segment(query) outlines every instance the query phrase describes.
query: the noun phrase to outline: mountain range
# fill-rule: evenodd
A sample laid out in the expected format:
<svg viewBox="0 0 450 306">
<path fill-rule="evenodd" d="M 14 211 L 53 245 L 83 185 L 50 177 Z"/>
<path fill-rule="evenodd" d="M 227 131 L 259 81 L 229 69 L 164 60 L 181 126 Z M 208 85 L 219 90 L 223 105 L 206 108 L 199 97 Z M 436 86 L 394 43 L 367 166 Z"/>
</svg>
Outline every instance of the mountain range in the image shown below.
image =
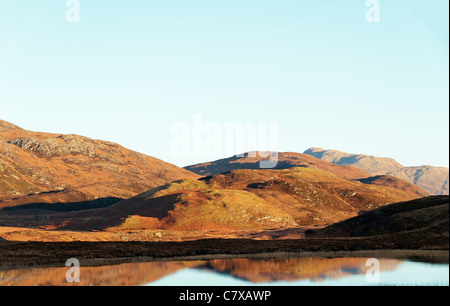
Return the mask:
<svg viewBox="0 0 450 306">
<path fill-rule="evenodd" d="M 129 150 L 117 144 L 76 135 L 53 134 L 28 131 L 5 121 L 0 121 L 0 234 L 7 240 L 25 241 L 35 239 L 48 241 L 63 240 L 111 241 L 161 239 L 192 239 L 196 237 L 220 236 L 269 238 L 280 237 L 294 228 L 297 236 L 309 228 L 328 226 L 390 204 L 427 197 L 431 194 L 419 186 L 397 176 L 380 174 L 389 170 L 384 166 L 373 169 L 364 169 L 340 163 L 337 158 L 330 161 L 324 160 L 325 154 L 319 158 L 306 154 L 291 152 L 278 153 L 278 163 L 274 169 L 260 169 L 260 162 L 267 158 L 252 151 L 243 155 L 181 168 L 152 157 Z M 392 159 L 385 163 L 399 167 Z M 353 163 L 361 168 L 361 163 Z"/>
<path fill-rule="evenodd" d="M 422 188 L 435 195 L 449 195 L 449 169 L 444 167 L 424 166 L 406 167 L 391 158 L 378 157 L 362 154 L 352 154 L 334 150 L 327 150 L 320 148 L 309 148 L 304 153 L 325 161 L 336 164 L 346 166 L 352 166 L 370 173 L 373 175 L 391 175 L 413 183 Z"/>
</svg>

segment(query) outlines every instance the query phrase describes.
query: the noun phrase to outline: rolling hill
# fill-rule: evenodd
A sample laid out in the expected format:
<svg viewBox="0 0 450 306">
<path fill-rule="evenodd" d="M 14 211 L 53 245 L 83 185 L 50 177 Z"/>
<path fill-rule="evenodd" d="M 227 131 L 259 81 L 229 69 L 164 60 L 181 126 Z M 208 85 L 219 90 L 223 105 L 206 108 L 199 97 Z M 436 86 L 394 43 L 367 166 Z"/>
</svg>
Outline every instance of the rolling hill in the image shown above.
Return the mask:
<svg viewBox="0 0 450 306">
<path fill-rule="evenodd" d="M 293 228 L 304 226 L 318 226 L 338 222 L 355 216 L 364 211 L 371 210 L 395 202 L 420 198 L 426 192 L 415 187 L 402 189 L 395 186 L 379 185 L 341 178 L 331 173 L 318 169 L 297 167 L 283 170 L 236 170 L 223 174 L 206 177 L 199 180 L 181 180 L 158 187 L 139 195 L 106 208 L 60 214 L 52 216 L 51 220 L 35 224 L 47 229 L 70 230 L 98 230 L 110 232 L 124 232 L 150 230 L 175 231 L 186 232 L 207 231 L 225 233 L 234 230 L 238 231 Z"/>
<path fill-rule="evenodd" d="M 205 232 L 225 236 L 231 232 L 262 232 L 323 226 L 336 223 L 391 203 L 416 199 L 430 195 L 425 190 L 396 177 L 384 175 L 373 176 L 366 171 L 353 167 L 334 164 L 305 154 L 291 153 L 279 153 L 276 169 L 260 169 L 260 162 L 266 158 L 249 153 L 242 157 L 236 157 L 193 166 L 182 169 L 162 161 L 127 149 L 115 143 L 91 139 L 83 136 L 42 133 L 27 131 L 7 122 L 0 121 L 0 213 L 8 212 L 8 216 L 0 220 L 3 226 L 2 237 L 8 240 L 36 237 L 52 241 L 65 231 L 64 241 L 91 239 L 95 240 L 148 239 L 163 237 L 161 233 L 176 232 L 183 237 Z M 32 215 L 37 211 L 52 210 L 52 214 L 42 217 Z M 29 210 L 29 215 L 24 216 L 21 210 Z"/>
<path fill-rule="evenodd" d="M 306 154 L 288 152 L 284 153 L 278 153 L 278 162 L 274 170 L 287 169 L 297 167 L 315 168 L 332 173 L 337 176 L 344 179 L 357 179 L 369 177 L 372 175 L 371 174 L 357 168 L 338 165 L 318 159 Z M 256 152 L 244 153 L 244 157 L 235 156 L 233 157 L 205 163 L 185 167 L 185 169 L 203 176 L 215 175 L 228 172 L 233 170 L 246 169 L 260 169 L 260 162 L 269 159 Z"/>
<path fill-rule="evenodd" d="M 104 199 L 109 202 L 131 197 L 150 189 L 180 179 L 198 179 L 198 175 L 155 158 L 129 150 L 117 144 L 76 135 L 67 135 L 33 132 L 22 129 L 10 123 L 0 120 L 0 208 L 15 206 L 33 203 L 76 203 Z"/>
<path fill-rule="evenodd" d="M 444 167 L 423 166 L 417 167 L 406 167 L 391 158 L 385 158 L 372 156 L 361 154 L 352 154 L 334 150 L 325 150 L 321 148 L 309 148 L 304 153 L 320 159 L 326 161 L 339 165 L 355 167 L 375 175 L 391 175 L 413 183 L 422 188 L 435 195 L 449 195 L 449 169 Z"/>
</svg>

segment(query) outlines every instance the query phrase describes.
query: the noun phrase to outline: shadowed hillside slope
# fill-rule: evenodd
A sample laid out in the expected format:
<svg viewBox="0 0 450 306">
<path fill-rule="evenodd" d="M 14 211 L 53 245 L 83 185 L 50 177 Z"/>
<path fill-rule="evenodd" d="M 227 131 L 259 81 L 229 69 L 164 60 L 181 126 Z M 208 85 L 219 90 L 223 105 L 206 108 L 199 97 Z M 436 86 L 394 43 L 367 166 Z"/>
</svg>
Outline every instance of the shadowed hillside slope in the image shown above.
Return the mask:
<svg viewBox="0 0 450 306">
<path fill-rule="evenodd" d="M 415 200 L 398 203 L 382 207 L 373 211 L 367 212 L 362 215 L 342 222 L 317 231 L 310 232 L 307 236 L 314 237 L 361 237 L 381 235 L 403 234 L 411 236 L 449 236 L 449 196 L 435 196 Z"/>
</svg>

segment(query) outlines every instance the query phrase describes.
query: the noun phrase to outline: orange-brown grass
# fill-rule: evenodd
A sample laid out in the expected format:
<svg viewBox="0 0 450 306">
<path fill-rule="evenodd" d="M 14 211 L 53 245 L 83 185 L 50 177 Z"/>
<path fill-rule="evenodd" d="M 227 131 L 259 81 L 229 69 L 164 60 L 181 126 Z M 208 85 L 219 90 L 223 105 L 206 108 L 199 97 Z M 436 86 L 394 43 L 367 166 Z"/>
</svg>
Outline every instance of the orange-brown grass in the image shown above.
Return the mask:
<svg viewBox="0 0 450 306">
<path fill-rule="evenodd" d="M 354 179 L 365 178 L 371 176 L 368 172 L 357 168 L 346 166 L 337 165 L 332 163 L 326 162 L 312 156 L 306 154 L 291 152 L 280 152 L 277 156 L 277 163 L 274 169 L 287 169 L 297 167 L 303 167 L 319 169 L 332 173 L 337 176 L 346 179 Z M 268 160 L 267 153 L 261 154 L 258 152 L 250 152 L 243 155 L 244 157 L 235 157 L 189 166 L 185 169 L 204 176 L 215 175 L 235 170 L 248 169 L 260 169 L 260 161 Z"/>
<path fill-rule="evenodd" d="M 189 178 L 196 179 L 200 176 L 155 158 L 129 150 L 117 144 L 75 135 L 67 135 L 32 132 L 19 128 L 0 120 L 0 208 L 15 206 L 32 203 L 66 203 L 79 202 L 109 197 L 128 198 L 137 195 L 150 189 L 176 180 Z"/>
<path fill-rule="evenodd" d="M 213 231 L 224 232 L 236 230 L 240 231 L 294 228 L 301 226 L 320 226 L 344 220 L 357 215 L 361 212 L 371 210 L 391 203 L 418 198 L 417 194 L 392 187 L 364 184 L 358 181 L 350 181 L 318 169 L 301 168 L 282 170 L 237 170 L 229 173 L 206 178 L 197 181 L 187 180 L 178 181 L 152 190 L 107 208 L 63 214 L 54 216 L 50 222 L 53 229 L 80 230 L 105 230 L 111 232 L 120 232 L 144 230 L 183 231 L 190 233 L 197 231 Z"/>
</svg>

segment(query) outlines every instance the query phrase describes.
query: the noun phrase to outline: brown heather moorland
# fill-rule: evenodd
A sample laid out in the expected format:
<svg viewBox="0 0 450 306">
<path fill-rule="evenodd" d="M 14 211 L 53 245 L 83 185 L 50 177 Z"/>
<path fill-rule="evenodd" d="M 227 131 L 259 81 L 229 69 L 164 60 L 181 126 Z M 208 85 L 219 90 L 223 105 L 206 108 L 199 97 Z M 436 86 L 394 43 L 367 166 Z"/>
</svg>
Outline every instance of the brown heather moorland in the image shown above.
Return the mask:
<svg viewBox="0 0 450 306">
<path fill-rule="evenodd" d="M 344 179 L 357 179 L 370 177 L 372 174 L 357 168 L 338 165 L 324 161 L 306 154 L 290 152 L 281 152 L 277 154 L 277 162 L 274 169 L 288 169 L 296 167 L 316 168 L 333 174 Z M 260 162 L 268 160 L 267 153 L 263 154 L 256 152 L 250 152 L 243 154 L 244 157 L 237 156 L 210 162 L 185 167 L 185 169 L 203 176 L 208 176 L 220 174 L 235 170 L 250 169 L 255 170 L 260 169 Z"/>
<path fill-rule="evenodd" d="M 19 206 L 24 204 L 63 203 L 85 203 L 96 200 L 93 206 L 106 206 L 121 199 L 126 199 L 158 186 L 180 179 L 198 179 L 198 175 L 162 161 L 127 149 L 117 144 L 75 135 L 67 135 L 33 132 L 22 129 L 10 123 L 0 120 L 0 208 Z"/>
<path fill-rule="evenodd" d="M 335 223 L 356 216 L 362 212 L 370 210 L 395 202 L 420 198 L 424 191 L 413 188 L 399 188 L 382 185 L 366 184 L 356 180 L 345 180 L 322 170 L 310 168 L 293 168 L 284 170 L 238 170 L 197 180 L 182 180 L 161 186 L 139 195 L 105 208 L 77 211 L 52 215 L 49 219 L 28 222 L 28 226 L 50 231 L 71 231 L 74 239 L 85 240 L 87 235 L 73 234 L 79 231 L 91 231 L 97 241 L 102 234 L 110 240 L 114 237 L 129 240 L 165 240 L 172 240 L 174 236 L 182 240 L 189 240 L 193 237 L 238 237 L 240 233 L 244 234 L 255 233 L 255 239 L 271 238 L 285 230 L 288 236 L 293 233 L 288 229 L 297 229 L 297 237 L 301 237 L 305 229 Z M 2 234 L 4 238 L 8 239 L 12 234 L 11 230 Z M 403 182 L 409 187 L 409 183 Z"/>
<path fill-rule="evenodd" d="M 431 202 L 426 200 L 423 209 L 432 213 L 430 218 L 420 218 L 421 214 L 407 213 L 392 222 L 409 220 L 414 224 L 421 224 L 420 230 L 413 233 L 397 228 L 387 234 L 375 232 L 376 236 L 355 238 L 353 233 L 339 231 L 329 236 L 321 237 L 321 228 L 328 233 L 334 224 L 381 209 L 389 204 L 421 199 L 430 195 L 418 186 L 398 178 L 386 175 L 375 176 L 356 168 L 333 164 L 305 154 L 291 153 L 280 153 L 276 169 L 268 170 L 259 169 L 260 157 L 232 158 L 190 167 L 194 173 L 145 155 L 128 150 L 116 144 L 73 135 L 60 135 L 27 131 L 0 120 L 0 261 L 7 265 L 55 265 L 68 258 L 74 257 L 86 260 L 90 266 L 132 261 L 137 258 L 165 259 L 177 257 L 251 256 L 258 254 L 321 252 L 340 252 L 402 250 L 440 251 L 448 249 L 448 221 L 434 224 L 449 212 L 441 207 L 426 207 Z M 375 227 L 378 223 L 368 219 L 369 227 Z M 307 238 L 312 233 L 317 233 L 318 238 Z M 230 269 L 218 264 L 214 269 Z M 434 231 L 432 235 L 428 235 L 427 229 Z"/>
</svg>

